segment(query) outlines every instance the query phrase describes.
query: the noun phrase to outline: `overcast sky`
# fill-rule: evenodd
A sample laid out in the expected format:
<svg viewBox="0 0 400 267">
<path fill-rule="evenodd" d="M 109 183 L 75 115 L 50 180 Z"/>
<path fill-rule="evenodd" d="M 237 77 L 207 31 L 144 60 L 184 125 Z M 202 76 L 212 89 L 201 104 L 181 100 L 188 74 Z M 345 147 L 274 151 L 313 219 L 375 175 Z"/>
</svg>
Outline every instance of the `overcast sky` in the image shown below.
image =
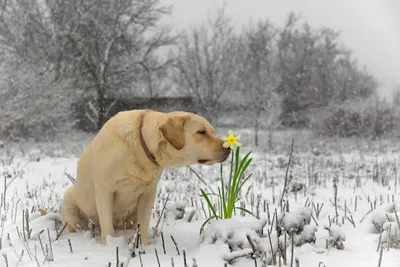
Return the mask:
<svg viewBox="0 0 400 267">
<path fill-rule="evenodd" d="M 283 25 L 288 12 L 293 11 L 297 13 L 301 12 L 307 21 L 315 27 L 328 26 L 341 31 L 342 42 L 353 51 L 359 62 L 366 65 L 382 84 L 381 93 L 390 97 L 394 81 L 400 83 L 400 0 L 280 0 L 226 0 L 226 12 L 238 26 L 246 23 L 251 19 L 267 18 L 278 25 Z M 209 10 L 223 5 L 224 0 L 160 0 L 164 4 L 170 4 L 174 6 L 172 17 L 166 19 L 165 21 L 180 29 L 205 21 Z"/>
</svg>

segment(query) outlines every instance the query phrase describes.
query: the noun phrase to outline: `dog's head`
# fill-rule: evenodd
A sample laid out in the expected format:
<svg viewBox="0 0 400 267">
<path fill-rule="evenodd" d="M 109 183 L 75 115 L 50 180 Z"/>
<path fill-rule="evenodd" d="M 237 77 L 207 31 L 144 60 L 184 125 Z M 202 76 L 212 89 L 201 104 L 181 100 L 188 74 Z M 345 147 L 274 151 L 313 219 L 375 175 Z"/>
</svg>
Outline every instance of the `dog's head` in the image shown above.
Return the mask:
<svg viewBox="0 0 400 267">
<path fill-rule="evenodd" d="M 222 147 L 223 141 L 215 136 L 214 128 L 212 126 L 207 120 L 200 116 L 192 113 L 182 112 L 171 112 L 166 114 L 165 118 L 161 122 L 159 129 L 166 143 L 166 150 L 170 158 L 168 165 L 175 166 L 182 166 L 199 163 L 200 164 L 211 165 L 216 163 L 220 163 L 226 160 L 230 153 L 230 149 Z"/>
</svg>

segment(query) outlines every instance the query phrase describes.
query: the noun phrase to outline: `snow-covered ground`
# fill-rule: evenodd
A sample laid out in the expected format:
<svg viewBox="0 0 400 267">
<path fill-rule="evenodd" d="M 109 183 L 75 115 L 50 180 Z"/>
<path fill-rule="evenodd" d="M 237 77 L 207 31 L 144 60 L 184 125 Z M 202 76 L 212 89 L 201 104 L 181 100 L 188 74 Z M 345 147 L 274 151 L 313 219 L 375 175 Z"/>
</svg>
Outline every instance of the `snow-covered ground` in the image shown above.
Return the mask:
<svg viewBox="0 0 400 267">
<path fill-rule="evenodd" d="M 184 253 L 187 266 L 210 267 L 222 267 L 226 262 L 235 266 L 263 266 L 263 259 L 268 259 L 266 264 L 280 266 L 291 266 L 292 250 L 294 265 L 312 267 L 323 266 L 330 267 L 377 266 L 382 252 L 381 266 L 400 267 L 400 232 L 393 202 L 400 202 L 398 183 L 399 153 L 364 153 L 357 151 L 347 154 L 322 151 L 314 151 L 307 153 L 294 153 L 292 164 L 289 174 L 289 191 L 287 200 L 289 212 L 283 213 L 278 205 L 284 182 L 289 151 L 267 154 L 255 153 L 249 172 L 253 172 L 252 178 L 242 191 L 242 205 L 259 216 L 260 220 L 248 215 L 243 217 L 239 211 L 233 219 L 225 221 L 216 221 L 207 227 L 204 236 L 199 235 L 200 228 L 208 213 L 207 205 L 200 198 L 200 188 L 208 189 L 189 168 L 166 169 L 159 185 L 159 192 L 150 226 L 156 226 L 161 235 L 154 237 L 153 242 L 144 253 L 130 259 L 130 248 L 127 243 L 134 233 L 128 233 L 112 240 L 108 246 L 101 245 L 96 238 L 91 238 L 90 233 L 63 233 L 56 239 L 63 226 L 57 224 L 59 203 L 64 191 L 71 183 L 69 176 L 74 176 L 77 158 L 47 157 L 30 154 L 23 157 L 16 157 L 2 150 L 0 166 L 1 220 L 0 235 L 1 239 L 0 266 L 35 266 L 120 266 L 117 262 L 125 266 L 184 266 Z M 218 184 L 219 166 L 193 166 L 194 170 L 214 189 Z M 27 210 L 29 214 L 29 235 L 26 230 L 27 224 L 23 217 Z M 294 229 L 294 249 L 288 232 Z M 337 190 L 336 207 L 333 182 L 337 180 Z M 47 209 L 47 215 L 41 216 L 39 209 Z M 387 248 L 389 231 L 392 247 Z M 276 219 L 280 226 L 277 232 Z M 253 251 L 249 238 L 255 247 Z M 166 209 L 162 214 L 165 201 Z M 278 231 L 280 235 L 278 248 Z"/>
</svg>

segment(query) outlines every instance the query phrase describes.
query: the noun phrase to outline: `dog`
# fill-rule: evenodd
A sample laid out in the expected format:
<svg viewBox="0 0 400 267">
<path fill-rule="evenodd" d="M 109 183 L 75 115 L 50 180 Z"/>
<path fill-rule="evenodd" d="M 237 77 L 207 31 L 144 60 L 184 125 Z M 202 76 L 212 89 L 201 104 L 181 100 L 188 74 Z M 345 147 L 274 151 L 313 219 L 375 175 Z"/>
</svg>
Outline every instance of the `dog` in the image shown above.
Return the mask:
<svg viewBox="0 0 400 267">
<path fill-rule="evenodd" d="M 107 121 L 81 154 L 77 164 L 76 183 L 65 191 L 60 210 L 61 217 L 66 226 L 67 232 L 75 232 L 81 230 L 88 230 L 90 221 L 100 228 L 100 243 L 107 245 L 107 236 L 115 236 L 116 230 L 128 229 L 135 230 L 139 224 L 142 245 L 147 246 L 149 241 L 147 237 L 152 208 L 156 197 L 157 185 L 164 168 L 179 167 L 197 164 L 211 165 L 224 162 L 230 154 L 230 148 L 223 148 L 223 141 L 216 137 L 214 129 L 206 119 L 193 113 L 178 111 L 164 113 L 151 110 L 131 110 L 119 112 Z"/>
</svg>

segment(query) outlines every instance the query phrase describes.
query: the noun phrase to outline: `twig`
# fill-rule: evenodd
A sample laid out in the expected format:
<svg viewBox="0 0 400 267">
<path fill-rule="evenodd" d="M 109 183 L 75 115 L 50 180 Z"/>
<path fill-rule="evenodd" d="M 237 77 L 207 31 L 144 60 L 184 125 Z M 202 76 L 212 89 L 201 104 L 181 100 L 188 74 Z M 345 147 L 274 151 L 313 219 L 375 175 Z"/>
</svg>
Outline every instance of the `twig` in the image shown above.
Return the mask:
<svg viewBox="0 0 400 267">
<path fill-rule="evenodd" d="M 57 241 L 65 229 L 67 225 L 67 223 L 65 223 L 63 227 L 59 233 L 57 235 L 55 241 Z"/>
<path fill-rule="evenodd" d="M 24 250 L 22 250 L 18 261 L 15 267 L 18 267 L 22 259 L 24 254 Z"/>
<path fill-rule="evenodd" d="M 141 255 L 141 253 L 138 253 L 139 256 L 140 266 L 143 267 L 143 263 Z"/>
<path fill-rule="evenodd" d="M 190 169 L 188 170 L 191 170 L 200 181 L 205 184 L 212 193 L 214 193 L 214 192 L 210 185 L 204 181 L 198 173 L 193 169 L 189 166 L 186 167 Z"/>
<path fill-rule="evenodd" d="M 382 260 L 383 254 L 383 246 L 381 246 L 380 251 L 378 262 L 378 267 L 381 267 Z"/>
<path fill-rule="evenodd" d="M 291 267 L 293 267 L 294 259 L 294 245 L 295 247 L 294 240 L 294 233 L 295 232 L 291 231 L 291 240 L 292 238 L 291 242 L 292 240 L 291 244 L 292 242 L 291 246 L 292 244 L 291 249 Z"/>
<path fill-rule="evenodd" d="M 268 232 L 269 243 L 271 248 L 272 262 L 274 266 L 276 264 L 275 259 L 276 258 L 272 255 L 274 254 L 273 251 L 273 247 L 271 237 L 271 231 L 269 230 L 267 230 Z M 279 241 L 279 236 L 278 239 Z"/>
<path fill-rule="evenodd" d="M 43 253 L 43 256 L 46 256 L 46 253 L 44 249 L 43 243 L 40 236 L 44 231 L 43 229 L 38 235 L 39 242 Z"/>
<path fill-rule="evenodd" d="M 166 251 L 164 239 L 163 232 L 161 232 L 162 245 L 164 254 L 166 254 Z"/>
<path fill-rule="evenodd" d="M 354 220 L 352 215 L 349 216 L 351 217 L 347 217 L 347 220 L 352 224 L 354 228 L 356 227 L 355 224 Z"/>
<path fill-rule="evenodd" d="M 153 250 L 155 250 L 156 260 L 157 258 L 158 267 L 161 267 L 159 258 L 158 253 L 156 248 Z"/>
<path fill-rule="evenodd" d="M 70 247 L 70 252 L 73 253 L 73 251 L 71 241 L 72 240 L 68 239 L 69 249 Z"/>
<path fill-rule="evenodd" d="M 362 222 L 366 217 L 366 216 L 372 212 L 372 210 L 369 210 L 360 221 L 359 223 L 363 223 Z"/>
<path fill-rule="evenodd" d="M 394 209 L 394 213 L 396 220 L 396 221 L 398 225 L 399 230 L 400 228 L 400 221 L 397 213 L 396 206 Z"/>
<path fill-rule="evenodd" d="M 160 223 L 162 218 L 167 204 L 169 200 L 170 194 L 169 192 L 163 205 L 163 206 L 162 210 L 156 224 L 153 228 L 153 238 L 157 237 L 155 236 L 157 235 L 158 237 L 158 229 L 159 223 Z"/>
<path fill-rule="evenodd" d="M 6 266 L 7 267 L 9 267 L 8 263 L 8 259 L 7 254 L 3 253 L 5 254 L 2 254 L 4 258 Z"/>
<path fill-rule="evenodd" d="M 120 247 L 116 246 L 116 267 L 119 267 L 119 248 Z"/>
<path fill-rule="evenodd" d="M 337 201 L 338 189 L 338 184 L 337 186 L 338 181 L 338 177 L 336 176 L 334 179 L 333 186 L 334 194 L 334 198 L 335 214 L 335 220 L 337 225 L 338 223 L 338 216 L 339 218 L 338 209 Z"/>
<path fill-rule="evenodd" d="M 50 232 L 48 227 L 47 229 L 48 237 L 50 249 L 50 256 L 47 257 L 48 262 L 49 261 L 53 261 L 54 259 L 53 251 L 52 246 L 50 235 Z"/>
<path fill-rule="evenodd" d="M 253 240 L 251 238 L 249 234 L 246 234 L 246 237 L 251 247 L 252 247 L 253 253 L 254 255 L 256 252 L 256 245 L 255 245 Z"/>
<path fill-rule="evenodd" d="M 170 236 L 176 248 L 177 254 L 180 255 L 180 252 L 177 244 L 173 237 L 174 236 Z"/>
<path fill-rule="evenodd" d="M 188 267 L 187 262 L 186 255 L 186 251 L 184 248 L 182 251 L 183 255 L 184 265 L 184 267 Z"/>
<path fill-rule="evenodd" d="M 29 239 L 31 238 L 31 234 L 29 222 L 29 213 L 27 208 L 25 211 L 24 221 L 25 219 L 25 225 L 26 229 L 25 227 L 27 234 L 27 238 Z"/>
<path fill-rule="evenodd" d="M 294 143 L 294 138 L 292 138 L 292 142 L 290 152 L 287 166 L 286 171 L 284 183 L 284 185 L 280 200 L 278 205 L 282 208 L 282 204 L 286 191 L 287 193 L 288 179 L 289 178 L 288 176 L 291 160 L 293 151 Z"/>
</svg>

